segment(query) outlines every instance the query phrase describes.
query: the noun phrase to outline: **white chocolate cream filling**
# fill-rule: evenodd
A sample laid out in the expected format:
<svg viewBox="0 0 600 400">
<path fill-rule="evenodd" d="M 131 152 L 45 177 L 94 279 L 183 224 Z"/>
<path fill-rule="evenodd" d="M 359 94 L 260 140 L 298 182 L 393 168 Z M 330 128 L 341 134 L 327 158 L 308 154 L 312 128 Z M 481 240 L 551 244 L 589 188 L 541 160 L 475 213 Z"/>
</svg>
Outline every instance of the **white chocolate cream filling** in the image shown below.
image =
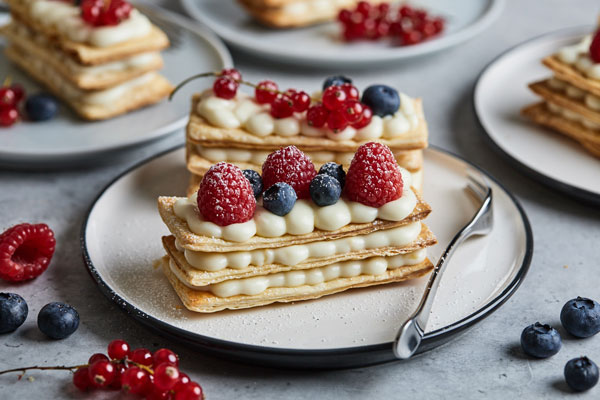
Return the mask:
<svg viewBox="0 0 600 400">
<path fill-rule="evenodd" d="M 375 257 L 362 260 L 348 261 L 331 264 L 326 266 L 303 270 L 283 272 L 248 278 L 226 280 L 216 284 L 198 287 L 189 286 L 194 290 L 207 291 L 218 297 L 229 297 L 239 295 L 257 295 L 270 288 L 280 287 L 291 288 L 306 285 L 316 285 L 340 278 L 346 278 L 364 275 L 382 275 L 389 269 L 394 269 L 404 266 L 420 264 L 426 257 L 426 249 L 421 249 L 411 253 L 388 257 Z M 170 268 L 177 275 L 177 269 L 172 260 L 170 260 Z"/>
<path fill-rule="evenodd" d="M 280 237 L 286 234 L 297 235 L 307 234 L 313 232 L 315 228 L 327 231 L 333 231 L 341 228 L 351 223 L 368 223 L 378 219 L 393 221 L 400 221 L 410 215 L 417 203 L 417 198 L 410 188 L 411 178 L 409 171 L 401 168 L 404 184 L 403 193 L 401 197 L 385 204 L 378 208 L 371 207 L 341 198 L 335 204 L 323 207 L 319 207 L 309 200 L 297 200 L 291 212 L 284 216 L 275 215 L 258 204 L 253 218 L 246 222 L 233 224 L 226 226 L 220 226 L 204 219 L 198 210 L 196 193 L 188 198 L 180 198 L 174 204 L 174 212 L 176 216 L 185 221 L 192 232 L 199 235 L 223 239 L 236 242 L 244 242 L 256 235 L 263 237 Z"/>
<path fill-rule="evenodd" d="M 335 13 L 341 8 L 354 6 L 356 2 L 352 0 L 305 0 L 303 1 L 297 1 L 284 4 L 279 8 L 284 12 L 294 15 L 314 14 L 317 15 L 327 15 Z"/>
<path fill-rule="evenodd" d="M 589 78 L 600 80 L 600 63 L 596 63 L 589 57 L 589 50 L 592 40 L 592 36 L 588 35 L 576 44 L 564 47 L 559 50 L 557 54 L 558 57 L 562 62 L 573 66 Z"/>
<path fill-rule="evenodd" d="M 600 97 L 588 92 L 581 89 L 555 77 L 548 80 L 548 85 L 554 90 L 561 92 L 565 94 L 569 97 L 578 100 L 582 101 L 587 107 L 595 111 L 600 111 Z"/>
<path fill-rule="evenodd" d="M 22 4 L 28 7 L 31 17 L 39 24 L 55 29 L 67 38 L 75 42 L 88 43 L 93 46 L 100 47 L 106 47 L 110 46 L 148 35 L 151 31 L 152 25 L 148 18 L 135 9 L 132 10 L 128 18 L 113 26 L 94 27 L 86 23 L 81 17 L 81 8 L 71 3 L 53 0 L 21 0 Z"/>
<path fill-rule="evenodd" d="M 416 222 L 400 227 L 357 236 L 272 249 L 263 249 L 244 251 L 220 253 L 202 252 L 185 249 L 176 242 L 177 249 L 184 252 L 185 257 L 189 264 L 195 268 L 205 271 L 218 271 L 226 268 L 241 269 L 251 266 L 260 266 L 270 264 L 279 264 L 289 266 L 293 266 L 310 259 L 317 259 L 357 251 L 393 246 L 398 247 L 405 246 L 416 240 L 421 231 L 421 222 Z"/>
<path fill-rule="evenodd" d="M 203 93 L 197 106 L 196 111 L 212 125 L 225 129 L 242 128 L 256 136 L 278 135 L 287 137 L 299 135 L 318 137 L 326 137 L 333 140 L 346 140 L 353 139 L 364 140 L 380 138 L 396 138 L 416 129 L 420 123 L 414 104 L 414 100 L 404 94 L 400 93 L 401 104 L 399 110 L 393 115 L 382 117 L 374 115 L 368 125 L 358 130 L 349 127 L 337 134 L 328 129 L 309 127 L 306 118 L 306 112 L 296 113 L 292 117 L 277 119 L 272 117 L 269 112 L 269 106 L 256 103 L 253 98 L 239 92 L 234 99 L 228 100 L 216 97 L 210 89 Z"/>
<path fill-rule="evenodd" d="M 600 130 L 600 124 L 599 124 L 588 119 L 581 115 L 570 110 L 550 102 L 546 102 L 548 110 L 553 113 L 561 116 L 569 120 L 580 123 L 585 127 L 589 129 L 597 131 Z"/>
</svg>

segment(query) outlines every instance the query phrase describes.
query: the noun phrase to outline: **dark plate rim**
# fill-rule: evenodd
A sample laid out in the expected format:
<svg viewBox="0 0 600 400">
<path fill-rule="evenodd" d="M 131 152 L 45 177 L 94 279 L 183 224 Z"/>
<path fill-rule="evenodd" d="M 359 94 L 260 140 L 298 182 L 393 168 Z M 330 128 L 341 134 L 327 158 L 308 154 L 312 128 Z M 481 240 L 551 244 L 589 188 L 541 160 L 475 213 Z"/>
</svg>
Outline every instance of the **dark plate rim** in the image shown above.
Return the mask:
<svg viewBox="0 0 600 400">
<path fill-rule="evenodd" d="M 210 337 L 193 333 L 166 323 L 154 317 L 147 314 L 131 304 L 114 291 L 102 278 L 93 264 L 87 249 L 86 232 L 91 213 L 99 200 L 110 187 L 124 176 L 145 164 L 183 147 L 178 145 L 149 157 L 135 164 L 119 174 L 101 190 L 92 203 L 87 212 L 80 233 L 80 244 L 85 266 L 91 277 L 105 296 L 116 303 L 130 315 L 143 324 L 167 334 L 182 337 L 199 345 L 211 347 L 215 352 L 239 351 L 248 354 L 256 355 L 255 359 L 260 360 L 262 355 L 267 357 L 280 356 L 284 357 L 295 356 L 332 357 L 374 352 L 388 351 L 392 354 L 392 342 L 363 346 L 338 348 L 334 349 L 293 349 L 266 347 L 239 343 Z M 472 326 L 489 315 L 509 299 L 519 287 L 528 272 L 533 254 L 534 242 L 530 222 L 522 206 L 513 194 L 509 191 L 495 178 L 476 165 L 453 153 L 435 146 L 431 145 L 430 148 L 444 154 L 458 159 L 480 172 L 499 186 L 508 196 L 518 210 L 525 232 L 526 240 L 523 260 L 514 278 L 499 295 L 468 316 L 448 326 L 426 334 L 422 343 L 422 348 L 431 348 L 436 343 L 443 343 L 456 334 Z"/>
<path fill-rule="evenodd" d="M 477 101 L 477 95 L 479 86 L 484 75 L 502 58 L 520 47 L 545 38 L 557 37 L 577 34 L 586 29 L 590 29 L 592 25 L 579 25 L 549 32 L 531 38 L 512 46 L 495 57 L 487 64 L 479 74 L 475 82 L 472 92 L 472 107 L 481 131 L 483 137 L 487 143 L 496 153 L 500 155 L 513 166 L 535 180 L 551 188 L 569 196 L 577 198 L 594 205 L 600 205 L 600 193 L 594 192 L 574 186 L 566 182 L 555 179 L 537 170 L 526 165 L 516 158 L 512 156 L 499 145 L 489 133 L 481 118 Z"/>
</svg>

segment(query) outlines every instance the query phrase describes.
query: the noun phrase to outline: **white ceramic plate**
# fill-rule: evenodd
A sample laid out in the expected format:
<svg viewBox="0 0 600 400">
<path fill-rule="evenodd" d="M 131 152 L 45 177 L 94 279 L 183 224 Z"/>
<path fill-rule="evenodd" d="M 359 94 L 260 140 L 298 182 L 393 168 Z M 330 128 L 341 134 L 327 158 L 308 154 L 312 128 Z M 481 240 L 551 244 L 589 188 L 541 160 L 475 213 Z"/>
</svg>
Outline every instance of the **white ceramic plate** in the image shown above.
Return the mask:
<svg viewBox="0 0 600 400">
<path fill-rule="evenodd" d="M 127 172 L 103 190 L 90 210 L 82 231 L 82 248 L 88 269 L 103 293 L 123 307 L 138 320 L 165 335 L 222 356 L 267 364 L 301 368 L 329 368 L 365 365 L 393 360 L 391 341 L 400 325 L 418 304 L 426 279 L 351 291 L 317 300 L 206 315 L 196 314 L 185 309 L 160 270 L 152 269 L 152 262 L 164 255 L 159 237 L 169 233 L 156 211 L 156 198 L 160 195 L 183 195 L 188 182 L 183 149 L 178 149 L 152 159 Z M 443 279 L 421 350 L 427 350 L 439 345 L 486 316 L 503 302 L 515 291 L 528 269 L 533 249 L 531 231 L 526 216 L 513 197 L 488 176 L 494 192 L 495 227 L 489 237 L 470 239 L 457 252 Z M 430 258 L 435 261 L 453 236 L 473 215 L 477 206 L 465 190 L 465 173 L 470 164 L 439 150 L 429 149 L 425 152 L 426 179 L 424 196 L 434 209 L 427 222 L 441 242 L 430 251 Z"/>
<path fill-rule="evenodd" d="M 192 93 L 198 90 L 192 84 L 181 90 L 171 102 L 167 101 L 102 122 L 87 122 L 80 119 L 63 104 L 56 119 L 42 123 L 22 122 L 10 128 L 0 129 L 0 164 L 27 166 L 68 166 L 84 162 L 92 162 L 110 151 L 147 142 L 173 132 L 186 124 L 189 111 L 189 99 Z M 172 47 L 162 53 L 165 63 L 162 73 L 174 84 L 201 71 L 219 70 L 225 66 L 232 65 L 231 57 L 223 44 L 211 33 L 194 25 L 186 19 L 156 8 L 144 5 L 142 9 L 149 17 L 167 33 L 172 43 Z M 28 93 L 35 93 L 43 89 L 4 57 L 0 57 L 0 70 L 3 76 L 12 75 L 13 81 L 24 84 Z M 4 42 L 0 42 L 0 47 L 4 47 Z"/>
<path fill-rule="evenodd" d="M 387 63 L 393 63 L 443 50 L 472 38 L 488 26 L 500 14 L 505 0 L 469 0 L 453 1 L 425 0 L 411 1 L 415 6 L 424 7 L 434 15 L 441 15 L 447 20 L 446 31 L 439 37 L 421 44 L 405 47 L 393 46 L 385 41 L 371 42 L 344 43 L 339 38 L 339 27 L 336 22 L 326 23 L 303 28 L 280 30 L 267 28 L 257 23 L 233 0 L 181 0 L 182 5 L 190 15 L 203 23 L 214 31 L 229 44 L 252 54 L 277 61 L 309 66 L 349 68 L 381 65 Z"/>
<path fill-rule="evenodd" d="M 523 43 L 511 49 L 492 62 L 481 74 L 474 91 L 474 102 L 477 115 L 484 129 L 495 148 L 505 155 L 518 167 L 536 179 L 552 187 L 589 201 L 600 203 L 600 181 L 597 176 L 600 169 L 600 160 L 590 155 L 574 142 L 550 130 L 535 125 L 520 115 L 520 110 L 525 106 L 541 100 L 526 87 L 529 83 L 552 76 L 552 72 L 541 64 L 540 60 L 563 46 L 574 43 L 593 30 L 590 25 L 561 31 L 544 35 Z"/>
</svg>

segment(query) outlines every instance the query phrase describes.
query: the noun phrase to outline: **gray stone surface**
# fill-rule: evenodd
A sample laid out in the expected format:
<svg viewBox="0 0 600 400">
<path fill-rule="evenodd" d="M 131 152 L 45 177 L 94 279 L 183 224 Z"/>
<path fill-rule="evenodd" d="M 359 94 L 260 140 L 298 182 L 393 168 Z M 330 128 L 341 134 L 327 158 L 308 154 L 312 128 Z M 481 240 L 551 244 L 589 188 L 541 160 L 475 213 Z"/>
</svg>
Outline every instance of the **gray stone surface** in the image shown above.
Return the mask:
<svg viewBox="0 0 600 400">
<path fill-rule="evenodd" d="M 598 267 L 600 231 L 600 213 L 597 207 L 588 206 L 548 189 L 526 177 L 510 166 L 484 143 L 472 109 L 472 88 L 481 69 L 502 51 L 528 38 L 563 27 L 593 23 L 599 10 L 595 0 L 509 0 L 501 17 L 485 32 L 462 46 L 416 62 L 383 70 L 351 71 L 359 87 L 375 81 L 384 82 L 424 98 L 432 143 L 455 152 L 480 165 L 502 181 L 522 201 L 533 226 L 536 244 L 531 271 L 519 291 L 496 313 L 452 343 L 408 362 L 351 370 L 312 373 L 265 369 L 234 364 L 205 356 L 157 336 L 135 322 L 101 294 L 89 278 L 83 265 L 79 248 L 79 234 L 86 211 L 99 190 L 118 174 L 143 158 L 183 142 L 182 133 L 140 149 L 130 151 L 118 160 L 93 168 L 70 171 L 30 172 L 0 170 L 0 227 L 6 227 L 24 221 L 45 221 L 56 231 L 58 248 L 51 267 L 43 276 L 30 283 L 17 286 L 0 283 L 0 291 L 14 291 L 23 295 L 30 304 L 30 317 L 17 333 L 0 336 L 0 369 L 35 364 L 74 364 L 85 362 L 92 352 L 103 351 L 108 341 L 119 336 L 135 346 L 169 347 L 182 354 L 182 368 L 203 385 L 209 399 L 350 398 L 398 398 L 411 395 L 420 398 L 561 398 L 567 390 L 562 378 L 562 370 L 566 360 L 584 354 L 600 362 L 600 339 L 574 340 L 565 335 L 563 350 L 550 360 L 539 361 L 523 358 L 517 346 L 522 327 L 539 320 L 558 326 L 562 303 L 577 295 L 598 297 Z M 15 375 L 0 377 L 0 399 L 117 398 L 118 394 L 98 393 L 93 396 L 77 394 L 66 372 L 33 372 L 34 381 L 16 381 Z M 256 81 L 268 77 L 279 82 L 284 87 L 316 87 L 329 71 L 300 70 L 259 61 L 234 52 L 234 59 L 246 78 Z M 79 332 L 64 341 L 48 341 L 36 329 L 36 314 L 45 303 L 57 300 L 69 302 L 79 310 L 82 318 Z M 177 2 L 162 0 L 162 4 L 177 10 Z M 587 396 L 598 396 L 600 389 L 595 387 Z"/>
</svg>

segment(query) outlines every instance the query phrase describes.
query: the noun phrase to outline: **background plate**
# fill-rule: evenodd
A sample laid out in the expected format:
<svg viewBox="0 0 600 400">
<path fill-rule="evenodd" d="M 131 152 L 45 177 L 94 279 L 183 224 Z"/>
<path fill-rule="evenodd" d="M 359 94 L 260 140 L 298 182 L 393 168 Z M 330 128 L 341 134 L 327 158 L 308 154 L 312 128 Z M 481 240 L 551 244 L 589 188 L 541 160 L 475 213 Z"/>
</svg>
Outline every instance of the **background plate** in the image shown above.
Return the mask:
<svg viewBox="0 0 600 400">
<path fill-rule="evenodd" d="M 399 326 L 416 306 L 422 293 L 426 278 L 403 283 L 350 291 L 318 300 L 207 315 L 196 314 L 185 309 L 161 272 L 152 268 L 152 262 L 164 254 L 159 237 L 169 233 L 156 211 L 156 198 L 160 195 L 183 195 L 188 179 L 184 164 L 184 149 L 179 149 L 160 156 L 134 168 L 117 179 L 102 192 L 91 208 L 82 230 L 82 248 L 88 269 L 104 294 L 116 302 L 144 324 L 179 341 L 228 358 L 271 365 L 299 368 L 333 368 L 368 365 L 393 360 L 391 341 Z M 530 227 L 523 210 L 509 193 L 490 177 L 494 193 L 495 228 L 488 237 L 470 239 L 457 252 L 445 275 L 436 299 L 421 351 L 436 347 L 484 317 L 501 304 L 515 291 L 528 269 L 533 247 Z M 426 220 L 441 242 L 428 253 L 434 261 L 454 235 L 474 214 L 476 206 L 465 190 L 465 173 L 470 164 L 440 150 L 426 149 L 425 154 L 426 181 L 424 195 L 433 208 L 433 214 Z"/>
<path fill-rule="evenodd" d="M 441 36 L 425 43 L 406 47 L 392 46 L 386 41 L 375 42 L 367 41 L 348 44 L 339 41 L 339 28 L 337 23 L 326 23 L 307 27 L 281 30 L 267 28 L 257 23 L 233 0 L 181 0 L 181 4 L 192 17 L 202 22 L 232 46 L 261 57 L 277 61 L 311 66 L 347 68 L 352 67 L 379 66 L 386 63 L 398 62 L 411 58 L 440 51 L 470 39 L 487 27 L 500 14 L 505 0 L 471 0 L 451 1 L 427 0 L 411 1 L 415 6 L 424 7 L 434 15 L 443 16 L 447 21 L 445 33 Z"/>
<path fill-rule="evenodd" d="M 573 196 L 592 202 L 600 204 L 600 180 L 597 175 L 600 170 L 600 160 L 592 156 L 575 142 L 548 129 L 536 125 L 520 115 L 520 110 L 525 106 L 541 100 L 526 87 L 529 83 L 550 77 L 553 73 L 541 64 L 541 59 L 553 53 L 561 47 L 575 42 L 594 30 L 591 25 L 563 30 L 538 37 L 520 44 L 504 53 L 487 66 L 480 76 L 474 91 L 474 103 L 476 113 L 492 145 L 523 171 L 539 181 Z"/>
<path fill-rule="evenodd" d="M 171 133 L 184 126 L 188 117 L 190 96 L 198 89 L 192 84 L 183 88 L 171 102 L 165 100 L 158 104 L 111 119 L 98 122 L 87 122 L 79 118 L 63 104 L 56 119 L 44 123 L 21 122 L 8 129 L 2 129 L 0 133 L 0 164 L 26 166 L 63 166 L 86 162 L 93 162 L 109 151 L 143 143 Z M 171 47 L 162 53 L 165 63 L 162 73 L 174 84 L 193 74 L 203 71 L 219 70 L 232 65 L 231 57 L 223 44 L 211 33 L 196 26 L 188 20 L 166 11 L 145 5 L 140 9 L 167 33 L 171 41 Z M 11 75 L 14 82 L 22 83 L 30 95 L 43 89 L 4 57 L 0 57 L 0 70 L 3 76 Z M 4 47 L 4 42 L 0 40 L 0 47 Z"/>
</svg>

